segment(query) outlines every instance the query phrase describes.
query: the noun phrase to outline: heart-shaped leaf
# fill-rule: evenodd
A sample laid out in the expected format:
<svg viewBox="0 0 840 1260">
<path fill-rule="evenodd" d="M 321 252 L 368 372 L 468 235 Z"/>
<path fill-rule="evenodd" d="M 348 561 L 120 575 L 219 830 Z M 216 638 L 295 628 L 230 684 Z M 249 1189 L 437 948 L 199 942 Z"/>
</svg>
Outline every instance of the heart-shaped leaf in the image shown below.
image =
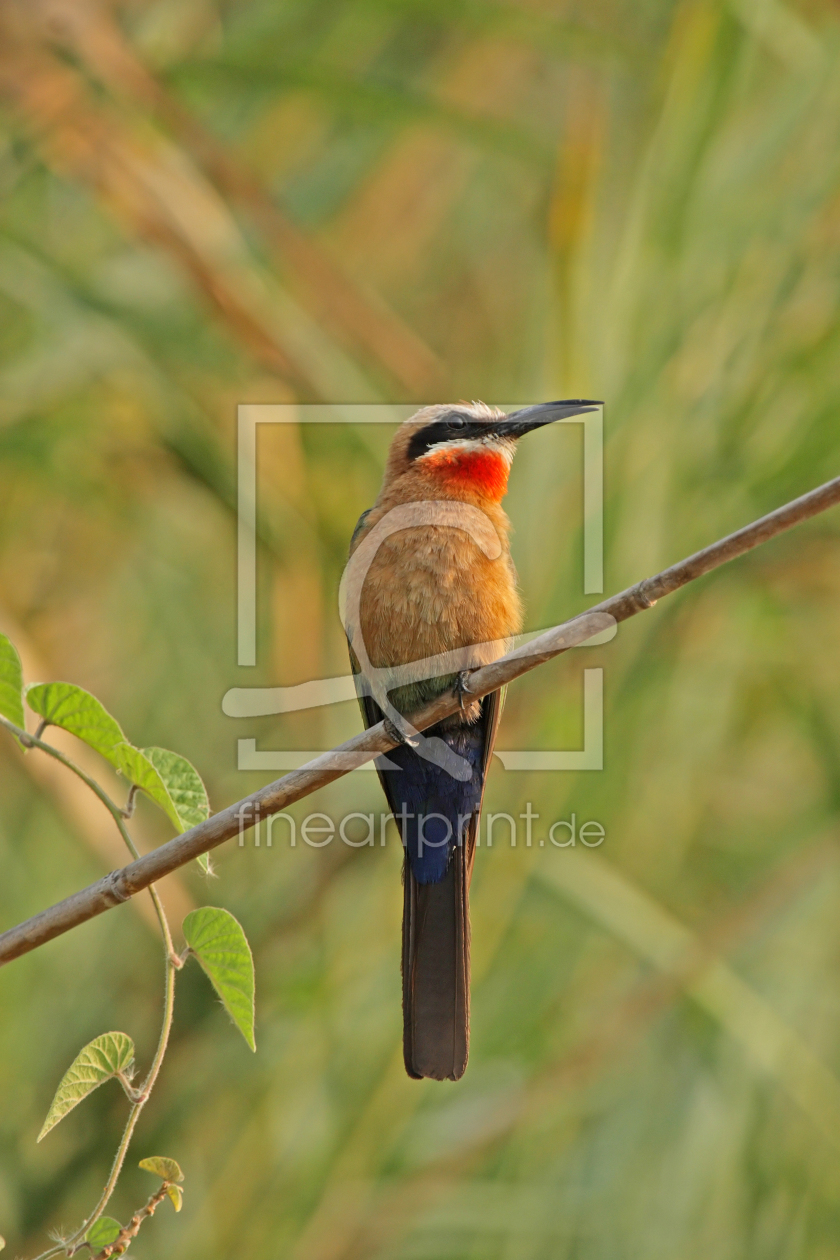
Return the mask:
<svg viewBox="0 0 840 1260">
<path fill-rule="evenodd" d="M 163 782 L 180 821 L 180 830 L 187 830 L 206 820 L 210 812 L 206 789 L 197 771 L 187 759 L 173 752 L 155 747 L 142 749 L 143 756 L 154 766 Z"/>
<path fill-rule="evenodd" d="M 86 1240 L 91 1246 L 92 1250 L 100 1250 L 114 1242 L 121 1231 L 122 1227 L 119 1222 L 112 1218 L 104 1216 L 98 1219 L 86 1233 Z"/>
<path fill-rule="evenodd" d="M 197 825 L 209 816 L 209 804 L 205 787 L 198 773 L 188 760 L 175 753 L 156 747 L 139 750 L 128 742 L 120 726 L 92 694 L 72 684 L 58 682 L 32 685 L 26 689 L 26 699 L 33 711 L 50 723 L 69 731 L 95 749 L 117 768 L 134 786 L 143 791 L 163 809 L 179 833 Z M 16 652 L 5 636 L 0 636 L 0 712 L 22 726 L 24 709 L 14 710 L 15 695 L 20 696 L 22 677 Z M 198 860 L 203 870 L 210 872 L 209 856 L 202 855 Z M 4 701 L 12 707 L 13 713 L 5 711 Z"/>
<path fill-rule="evenodd" d="M 94 696 L 80 687 L 62 682 L 30 685 L 26 690 L 26 701 L 33 711 L 51 724 L 69 731 L 93 748 L 113 764 L 118 765 L 115 756 L 116 747 L 125 742 L 125 736 L 117 722 Z"/>
<path fill-rule="evenodd" d="M 17 651 L 7 636 L 0 634 L 0 714 L 20 728 L 24 728 L 25 722 L 23 704 L 23 679 L 21 663 Z"/>
<path fill-rule="evenodd" d="M 162 1181 L 174 1183 L 184 1181 L 183 1173 L 177 1161 L 167 1157 L 154 1156 L 145 1158 L 139 1162 L 139 1167 L 160 1177 Z"/>
<path fill-rule="evenodd" d="M 203 907 L 188 914 L 183 923 L 183 932 L 188 945 L 205 971 L 228 1012 L 251 1049 L 255 1051 L 254 1028 L 254 968 L 251 950 L 241 925 L 227 910 L 211 907 Z"/>
<path fill-rule="evenodd" d="M 151 748 L 140 750 L 125 742 L 115 747 L 113 759 L 123 775 L 162 808 L 179 833 L 209 817 L 209 805 L 205 788 L 197 772 L 188 760 L 165 749 Z M 209 857 L 202 854 L 197 861 L 206 874 L 209 870 Z"/>
<path fill-rule="evenodd" d="M 95 1089 L 119 1073 L 129 1076 L 134 1057 L 134 1043 L 129 1036 L 121 1032 L 111 1032 L 100 1036 L 84 1047 L 65 1074 L 60 1083 L 37 1141 L 41 1141 L 43 1137 L 79 1103 Z"/>
<path fill-rule="evenodd" d="M 176 1212 L 180 1212 L 182 1207 L 183 1197 L 183 1192 L 180 1186 L 170 1183 L 167 1187 L 167 1193 L 173 1204 Z"/>
<path fill-rule="evenodd" d="M 185 758 L 171 751 L 155 747 L 142 749 L 144 755 L 156 769 L 168 793 L 180 823 L 179 831 L 187 830 L 206 820 L 210 813 L 209 801 L 204 783 L 194 766 Z M 212 873 L 210 854 L 202 854 L 195 860 L 206 874 Z"/>
</svg>

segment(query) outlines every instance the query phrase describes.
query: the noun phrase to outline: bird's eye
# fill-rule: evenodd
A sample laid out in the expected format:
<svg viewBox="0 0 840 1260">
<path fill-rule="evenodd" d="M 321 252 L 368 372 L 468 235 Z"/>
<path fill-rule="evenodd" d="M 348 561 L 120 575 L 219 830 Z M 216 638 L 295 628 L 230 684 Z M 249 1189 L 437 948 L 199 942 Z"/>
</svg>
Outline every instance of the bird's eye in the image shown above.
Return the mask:
<svg viewBox="0 0 840 1260">
<path fill-rule="evenodd" d="M 467 422 L 465 418 L 460 416 L 453 416 L 449 421 L 449 427 L 455 429 L 462 429 L 466 426 Z"/>
</svg>

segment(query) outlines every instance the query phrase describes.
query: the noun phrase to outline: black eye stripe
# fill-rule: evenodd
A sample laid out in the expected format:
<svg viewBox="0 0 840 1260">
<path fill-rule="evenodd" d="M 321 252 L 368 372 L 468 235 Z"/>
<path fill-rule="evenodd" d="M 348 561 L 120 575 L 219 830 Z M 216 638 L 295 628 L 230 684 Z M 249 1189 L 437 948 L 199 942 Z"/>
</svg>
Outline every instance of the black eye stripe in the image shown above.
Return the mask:
<svg viewBox="0 0 840 1260">
<path fill-rule="evenodd" d="M 451 415 L 436 421 L 415 433 L 410 440 L 407 453 L 410 460 L 416 459 L 427 452 L 430 448 L 440 443 L 452 440 L 463 440 L 474 436 L 478 437 L 487 432 L 487 423 L 468 419 L 458 415 Z"/>
</svg>

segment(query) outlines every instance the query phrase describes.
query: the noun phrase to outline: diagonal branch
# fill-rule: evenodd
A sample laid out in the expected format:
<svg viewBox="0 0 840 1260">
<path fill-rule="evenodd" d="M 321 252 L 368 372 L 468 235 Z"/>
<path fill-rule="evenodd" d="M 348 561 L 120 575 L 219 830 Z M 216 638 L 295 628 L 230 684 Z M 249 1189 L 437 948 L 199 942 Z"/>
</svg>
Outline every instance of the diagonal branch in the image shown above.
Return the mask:
<svg viewBox="0 0 840 1260">
<path fill-rule="evenodd" d="M 250 827 L 255 819 L 275 813 L 398 745 L 392 727 L 382 722 L 268 785 L 151 852 L 0 935 L 0 965 L 22 955 L 107 910 L 126 901 L 167 874 Z M 840 503 L 840 476 L 653 576 L 647 578 L 469 675 L 469 692 L 477 698 L 486 695 L 550 659 L 650 607 L 663 597 L 796 525 Z M 451 689 L 407 719 L 416 730 L 424 730 L 458 710 L 461 697 Z M 27 736 L 3 720 L 17 735 Z"/>
</svg>

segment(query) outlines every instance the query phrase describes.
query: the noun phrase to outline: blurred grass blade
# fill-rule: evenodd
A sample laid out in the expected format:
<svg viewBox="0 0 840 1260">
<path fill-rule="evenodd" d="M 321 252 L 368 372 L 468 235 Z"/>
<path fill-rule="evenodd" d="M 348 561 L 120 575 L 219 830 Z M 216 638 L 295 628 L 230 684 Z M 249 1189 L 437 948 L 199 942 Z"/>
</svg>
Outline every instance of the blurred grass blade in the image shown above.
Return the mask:
<svg viewBox="0 0 840 1260">
<path fill-rule="evenodd" d="M 559 860 L 541 863 L 537 876 L 543 883 L 574 901 L 591 919 L 660 970 L 682 980 L 684 991 L 740 1044 L 755 1067 L 776 1079 L 823 1134 L 840 1146 L 840 1081 L 772 1007 L 719 958 L 704 956 L 697 936 L 599 855 L 595 857 L 566 849 Z"/>
<path fill-rule="evenodd" d="M 235 152 L 221 143 L 145 65 L 111 14 L 104 7 L 87 5 L 84 22 L 66 22 L 60 33 L 95 76 L 120 96 L 128 94 L 141 109 L 150 110 L 167 125 L 185 151 L 231 201 L 247 210 L 278 256 L 279 270 L 288 271 L 307 307 L 352 342 L 373 354 L 413 396 L 424 396 L 441 383 L 442 364 L 414 328 L 409 327 L 381 297 L 364 293 L 330 256 L 321 242 L 294 223 Z"/>
<path fill-rule="evenodd" d="M 325 398 L 376 399 L 377 391 L 359 364 L 339 346 L 326 330 L 256 258 L 225 202 L 181 149 L 150 129 L 136 130 L 92 97 L 84 80 L 59 59 L 42 51 L 37 57 L 29 56 L 14 81 L 5 80 L 15 103 L 43 141 L 44 161 L 88 184 L 131 233 L 163 247 L 214 308 L 235 338 L 262 364 L 292 380 L 307 394 Z M 48 102 L 62 98 L 63 108 L 56 112 Z"/>
</svg>

